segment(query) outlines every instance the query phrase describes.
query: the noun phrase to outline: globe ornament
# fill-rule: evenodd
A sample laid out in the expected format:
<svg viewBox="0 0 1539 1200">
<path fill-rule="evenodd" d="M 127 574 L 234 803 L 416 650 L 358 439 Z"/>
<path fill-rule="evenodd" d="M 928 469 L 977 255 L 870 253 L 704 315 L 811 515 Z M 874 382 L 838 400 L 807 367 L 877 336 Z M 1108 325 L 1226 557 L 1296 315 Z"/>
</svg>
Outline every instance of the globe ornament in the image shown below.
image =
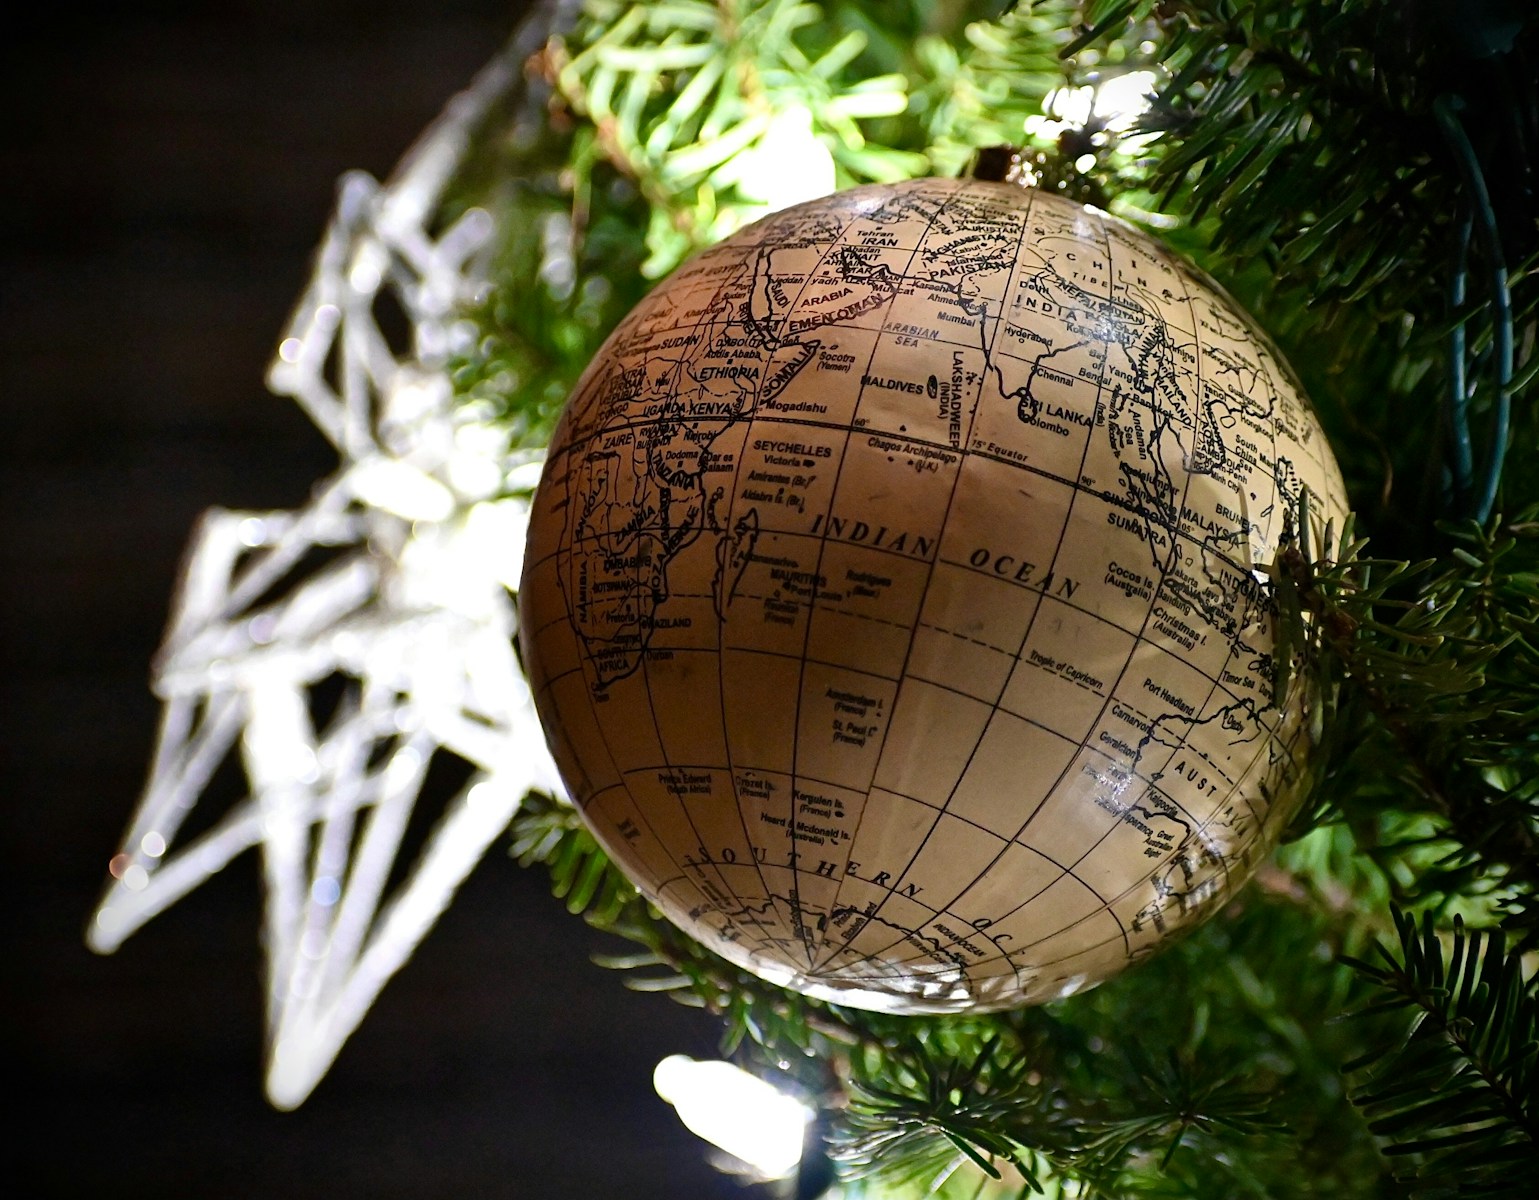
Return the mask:
<svg viewBox="0 0 1539 1200">
<path fill-rule="evenodd" d="M 1304 491 L 1318 516 L 1344 514 L 1343 484 L 1321 431 L 1278 353 L 1215 284 L 1126 223 L 1053 194 L 978 179 L 926 179 L 850 190 L 767 217 L 690 261 L 637 305 L 593 360 L 559 424 L 537 494 L 521 591 L 523 652 L 550 747 L 572 796 L 607 852 L 666 917 L 726 958 L 768 980 L 841 1005 L 911 1013 L 996 1009 L 1058 998 L 1106 979 L 1214 911 L 1270 849 L 1294 807 L 1308 739 L 1303 688 L 1273 703 L 1274 614 L 1264 572 Z"/>
</svg>

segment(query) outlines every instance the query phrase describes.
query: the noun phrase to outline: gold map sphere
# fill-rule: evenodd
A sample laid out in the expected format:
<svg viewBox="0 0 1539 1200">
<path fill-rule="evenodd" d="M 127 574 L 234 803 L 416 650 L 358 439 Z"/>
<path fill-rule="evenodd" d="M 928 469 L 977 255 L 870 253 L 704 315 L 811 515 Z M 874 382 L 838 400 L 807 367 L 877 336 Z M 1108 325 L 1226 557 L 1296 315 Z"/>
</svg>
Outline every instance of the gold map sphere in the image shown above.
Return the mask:
<svg viewBox="0 0 1539 1200">
<path fill-rule="evenodd" d="M 660 911 L 703 943 L 763 978 L 842 1005 L 911 1013 L 998 1009 L 1057 998 L 1102 981 L 1215 910 L 1270 849 L 1295 805 L 1307 736 L 1300 686 L 1279 709 L 1271 697 L 1274 614 L 1263 572 L 1304 489 L 1317 516 L 1345 514 L 1343 483 L 1321 431 L 1288 370 L 1250 320 L 1210 281 L 1126 223 L 1052 194 L 971 179 L 926 179 L 851 190 L 767 217 L 688 262 L 627 315 L 581 379 L 554 438 L 535 501 L 520 601 L 522 646 L 549 743 L 572 796 L 605 849 Z"/>
</svg>

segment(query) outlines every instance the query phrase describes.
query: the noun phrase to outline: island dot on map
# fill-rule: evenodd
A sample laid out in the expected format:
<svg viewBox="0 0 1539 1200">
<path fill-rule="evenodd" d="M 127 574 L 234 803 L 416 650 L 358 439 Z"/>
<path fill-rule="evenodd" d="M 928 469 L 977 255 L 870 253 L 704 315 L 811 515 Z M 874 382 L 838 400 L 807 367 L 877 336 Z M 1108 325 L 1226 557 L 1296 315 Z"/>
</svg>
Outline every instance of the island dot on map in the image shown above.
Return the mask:
<svg viewBox="0 0 1539 1200">
<path fill-rule="evenodd" d="M 1051 194 L 975 179 L 927 179 L 850 190 L 766 218 L 686 263 L 623 320 L 579 382 L 554 438 L 535 500 L 520 601 L 521 644 L 549 743 L 573 799 L 606 851 L 665 916 L 721 955 L 770 981 L 840 1004 L 909 1013 L 996 1009 L 1059 998 L 1104 980 L 1215 910 L 1268 852 L 1295 805 L 1307 738 L 1302 687 L 1273 698 L 1274 613 L 1264 572 L 1304 491 L 1321 518 L 1345 513 L 1342 481 L 1319 427 L 1278 354 L 1217 286 L 1126 223 Z"/>
</svg>

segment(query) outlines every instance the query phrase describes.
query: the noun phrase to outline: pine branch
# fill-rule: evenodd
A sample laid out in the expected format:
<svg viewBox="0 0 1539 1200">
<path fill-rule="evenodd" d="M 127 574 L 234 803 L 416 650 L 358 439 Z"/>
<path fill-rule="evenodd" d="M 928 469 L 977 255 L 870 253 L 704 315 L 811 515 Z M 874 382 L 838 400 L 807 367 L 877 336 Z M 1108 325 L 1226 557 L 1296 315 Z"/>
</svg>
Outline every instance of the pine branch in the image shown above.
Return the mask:
<svg viewBox="0 0 1539 1200">
<path fill-rule="evenodd" d="M 876 64 L 897 42 L 871 38 L 868 22 L 822 21 L 819 6 L 799 0 L 671 0 L 666 4 L 626 6 L 607 0 L 590 0 L 572 37 L 552 42 L 543 60 L 553 89 L 572 115 L 590 124 L 607 161 L 635 184 L 650 206 L 644 274 L 653 279 L 670 271 L 686 254 L 725 236 L 768 210 L 743 168 L 778 135 L 806 116 L 806 128 L 794 136 L 804 158 L 830 155 L 840 184 L 903 178 L 925 170 L 925 156 L 867 139 L 864 125 L 903 114 L 908 106 L 907 81 L 893 63 Z M 900 23 L 915 22 L 919 14 L 897 10 Z M 841 8 L 859 18 L 862 6 L 851 1 Z M 779 163 L 779 172 L 798 170 L 798 164 Z"/>
<path fill-rule="evenodd" d="M 1499 883 L 1513 922 L 1534 935 L 1535 899 L 1539 892 L 1539 711 L 1534 684 L 1539 667 L 1539 523 L 1531 512 L 1490 535 L 1472 527 L 1459 534 L 1466 543 L 1441 563 L 1410 564 L 1362 558 L 1363 543 L 1344 544 L 1334 562 L 1312 563 L 1297 545 L 1280 554 L 1274 577 L 1282 610 L 1308 615 L 1286 623 L 1298 640 L 1279 654 L 1280 661 L 1296 657 L 1336 704 L 1323 723 L 1332 730 L 1324 761 L 1339 759 L 1317 793 L 1316 819 L 1333 811 L 1358 825 L 1389 808 L 1435 816 L 1449 849 L 1419 866 L 1417 888 L 1422 896 L 1470 894 Z"/>
<path fill-rule="evenodd" d="M 1045 1195 L 1044 1182 L 1059 1174 L 1077 1175 L 1069 1164 L 1081 1125 L 1065 1105 L 1059 1104 L 1021 1054 L 1000 1060 L 998 1037 L 988 1037 L 969 1058 L 955 1058 L 934 1054 L 915 1038 L 883 1056 L 881 1076 L 852 1080 L 848 1109 L 832 1151 L 834 1159 L 859 1176 L 899 1183 L 933 1180 L 965 1161 L 993 1180 L 1003 1178 L 1002 1165 L 1015 1168 L 1030 1191 Z"/>
<path fill-rule="evenodd" d="M 1500 931 L 1472 931 L 1456 920 L 1447 954 L 1429 916 L 1420 924 L 1396 910 L 1400 956 L 1379 949 L 1384 966 L 1349 959 L 1350 965 L 1388 995 L 1369 1011 L 1409 1010 L 1410 1018 L 1398 1043 L 1347 1065 L 1348 1072 L 1373 1071 L 1353 1091 L 1353 1102 L 1363 1109 L 1396 1165 L 1396 1175 L 1413 1196 L 1514 1196 L 1531 1194 L 1533 1165 L 1539 1161 L 1539 1073 L 1536 1068 L 1539 1003 L 1532 975 L 1525 980 L 1520 953 L 1507 950 Z"/>
</svg>

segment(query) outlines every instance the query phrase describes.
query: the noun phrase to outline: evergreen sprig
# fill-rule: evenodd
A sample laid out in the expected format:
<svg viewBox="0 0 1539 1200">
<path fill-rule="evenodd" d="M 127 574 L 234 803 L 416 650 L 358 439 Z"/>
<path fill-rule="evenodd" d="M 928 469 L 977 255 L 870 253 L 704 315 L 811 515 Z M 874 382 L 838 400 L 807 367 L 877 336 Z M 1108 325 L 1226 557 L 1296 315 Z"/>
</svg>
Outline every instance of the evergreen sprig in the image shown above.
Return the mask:
<svg viewBox="0 0 1539 1200">
<path fill-rule="evenodd" d="M 1423 1197 L 1532 1195 L 1532 1165 L 1539 1152 L 1539 1042 L 1539 1002 L 1532 967 L 1526 973 L 1520 952 L 1508 948 L 1500 930 L 1470 930 L 1458 918 L 1446 943 L 1427 914 L 1420 923 L 1397 909 L 1398 956 L 1377 946 L 1381 963 L 1347 959 L 1383 996 L 1369 1010 L 1408 1014 L 1398 1038 L 1344 1067 L 1363 1076 L 1351 1094 L 1396 1163 L 1395 1173 L 1410 1195 Z"/>
<path fill-rule="evenodd" d="M 871 43 L 866 30 L 825 25 L 819 6 L 798 0 L 675 0 L 638 6 L 591 0 L 571 37 L 552 42 L 547 58 L 556 95 L 593 128 L 606 158 L 636 184 L 651 204 L 644 274 L 655 278 L 672 269 L 688 253 L 721 238 L 769 209 L 743 170 L 780 130 L 798 133 L 809 157 L 821 146 L 837 166 L 839 184 L 904 178 L 924 168 L 924 156 L 868 142 L 861 127 L 869 119 L 902 114 L 909 104 L 903 75 L 853 69 Z"/>
<path fill-rule="evenodd" d="M 884 1055 L 879 1077 L 867 1072 L 850 1080 L 847 1110 L 832 1152 L 835 1160 L 875 1178 L 899 1184 L 932 1183 L 967 1163 L 992 1180 L 1002 1180 L 1009 1168 L 1019 1174 L 1025 1189 L 1043 1196 L 1075 1173 L 1068 1165 L 1082 1126 L 1067 1105 L 1060 1104 L 1020 1052 L 1002 1060 L 997 1054 L 999 1036 L 995 1033 L 959 1056 L 933 1051 L 919 1040 L 910 1040 Z"/>
<path fill-rule="evenodd" d="M 542 793 L 529 793 L 513 821 L 510 853 L 523 867 L 542 863 L 550 874 L 553 894 L 564 901 L 572 915 L 584 915 L 600 926 L 618 922 L 626 909 L 636 903 L 637 891 L 633 884 L 615 867 L 584 824 L 575 808 Z"/>
<path fill-rule="evenodd" d="M 1279 661 L 1297 657 L 1333 710 L 1320 719 L 1328 741 L 1321 751 L 1312 820 L 1339 819 L 1352 826 L 1358 851 L 1380 861 L 1401 903 L 1479 898 L 1521 932 L 1526 946 L 1539 935 L 1539 694 L 1539 637 L 1539 513 L 1531 512 L 1489 531 L 1470 525 L 1449 532 L 1456 546 L 1447 560 L 1410 564 L 1365 558 L 1363 542 L 1345 542 L 1330 563 L 1314 564 L 1295 546 L 1283 552 L 1274 573 L 1278 599 L 1296 642 L 1279 653 Z M 1426 820 L 1407 837 L 1407 816 Z"/>
</svg>

